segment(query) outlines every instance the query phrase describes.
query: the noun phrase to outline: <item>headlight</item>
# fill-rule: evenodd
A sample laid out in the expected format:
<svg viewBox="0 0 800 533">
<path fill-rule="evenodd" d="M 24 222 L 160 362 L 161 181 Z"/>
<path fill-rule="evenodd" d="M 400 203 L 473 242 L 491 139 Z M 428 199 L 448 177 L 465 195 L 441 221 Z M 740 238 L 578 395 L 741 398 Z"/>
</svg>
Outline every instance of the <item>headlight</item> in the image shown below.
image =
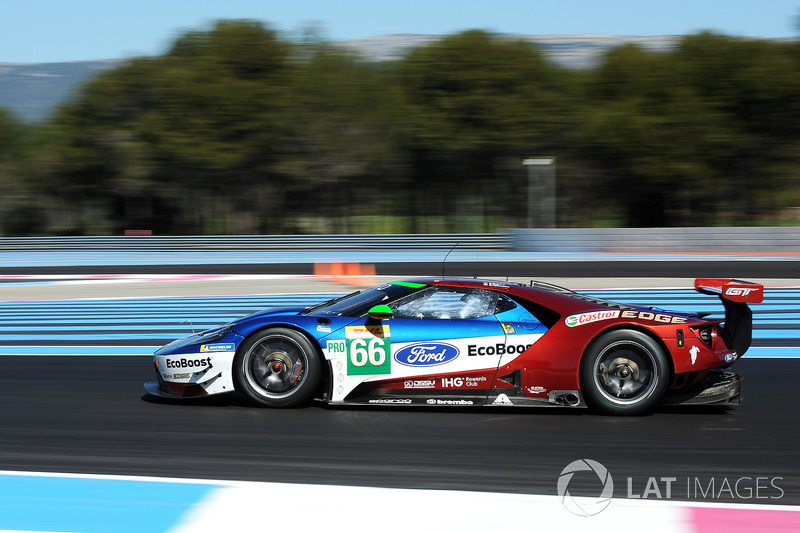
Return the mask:
<svg viewBox="0 0 800 533">
<path fill-rule="evenodd" d="M 199 333 L 195 335 L 196 339 L 187 345 L 202 344 L 218 341 L 226 337 L 232 328 L 232 325 L 227 325 L 221 327 L 208 330 Z"/>
<path fill-rule="evenodd" d="M 211 343 L 219 341 L 225 338 L 231 330 L 233 326 L 230 324 L 218 328 L 214 328 L 179 339 L 170 343 L 156 351 L 155 355 L 166 352 L 170 352 L 188 346 Z"/>
</svg>

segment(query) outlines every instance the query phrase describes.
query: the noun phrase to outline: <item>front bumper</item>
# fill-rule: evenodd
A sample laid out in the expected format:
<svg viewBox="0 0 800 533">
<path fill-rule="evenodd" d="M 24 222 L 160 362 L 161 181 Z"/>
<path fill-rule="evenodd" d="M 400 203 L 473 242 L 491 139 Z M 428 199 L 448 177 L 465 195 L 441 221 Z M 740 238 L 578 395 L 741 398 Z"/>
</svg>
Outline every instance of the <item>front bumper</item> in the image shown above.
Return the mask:
<svg viewBox="0 0 800 533">
<path fill-rule="evenodd" d="M 687 388 L 668 390 L 661 402 L 664 405 L 739 405 L 742 399 L 744 378 L 734 373 L 726 371 L 712 371 L 700 382 Z"/>
<path fill-rule="evenodd" d="M 150 395 L 161 398 L 176 399 L 187 399 L 208 396 L 209 394 L 201 385 L 193 384 L 176 384 L 164 382 L 159 376 L 159 382 L 145 382 L 144 387 L 145 391 Z"/>
<path fill-rule="evenodd" d="M 153 359 L 157 382 L 145 383 L 145 389 L 150 395 L 166 398 L 193 398 L 234 391 L 234 386 L 232 372 L 233 360 L 235 356 L 235 345 L 231 343 L 218 345 L 216 349 L 210 350 L 204 346 L 189 347 L 198 351 L 186 353 L 164 353 L 164 349 L 158 351 Z"/>
<path fill-rule="evenodd" d="M 185 395 L 176 393 L 161 387 L 158 382 L 148 382 L 144 384 L 144 388 L 147 394 L 160 398 L 177 399 L 185 399 L 192 398 L 205 394 L 197 394 Z"/>
</svg>

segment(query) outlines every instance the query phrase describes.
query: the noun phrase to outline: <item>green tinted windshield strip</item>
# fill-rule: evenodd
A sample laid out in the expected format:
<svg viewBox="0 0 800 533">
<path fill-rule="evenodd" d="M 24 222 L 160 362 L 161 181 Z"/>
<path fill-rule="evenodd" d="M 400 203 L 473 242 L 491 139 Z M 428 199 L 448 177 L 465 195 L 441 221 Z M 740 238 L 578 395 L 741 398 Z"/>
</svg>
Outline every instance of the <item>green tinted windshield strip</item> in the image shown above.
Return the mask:
<svg viewBox="0 0 800 533">
<path fill-rule="evenodd" d="M 404 287 L 415 288 L 421 288 L 426 286 L 426 284 L 421 283 L 405 282 L 401 281 L 399 282 L 392 282 L 393 285 L 404 286 Z"/>
</svg>

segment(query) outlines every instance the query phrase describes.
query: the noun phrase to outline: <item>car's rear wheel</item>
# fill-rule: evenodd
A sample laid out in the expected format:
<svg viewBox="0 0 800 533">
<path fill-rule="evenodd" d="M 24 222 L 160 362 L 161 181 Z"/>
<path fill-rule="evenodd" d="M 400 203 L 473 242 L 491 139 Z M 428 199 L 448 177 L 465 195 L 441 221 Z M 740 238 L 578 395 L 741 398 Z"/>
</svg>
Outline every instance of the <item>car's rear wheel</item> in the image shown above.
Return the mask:
<svg viewBox="0 0 800 533">
<path fill-rule="evenodd" d="M 242 343 L 235 359 L 234 368 L 238 389 L 257 404 L 265 406 L 287 407 L 299 405 L 309 400 L 315 391 L 321 375 L 321 359 L 318 351 L 308 338 L 296 331 L 284 328 L 271 328 L 256 333 Z"/>
<path fill-rule="evenodd" d="M 667 387 L 669 379 L 669 365 L 662 349 L 655 340 L 641 332 L 629 330 L 617 330 L 603 334 L 591 343 L 582 358 L 580 370 L 582 393 L 589 407 L 606 414 L 627 415 L 636 415 L 648 412 L 660 401 Z"/>
</svg>

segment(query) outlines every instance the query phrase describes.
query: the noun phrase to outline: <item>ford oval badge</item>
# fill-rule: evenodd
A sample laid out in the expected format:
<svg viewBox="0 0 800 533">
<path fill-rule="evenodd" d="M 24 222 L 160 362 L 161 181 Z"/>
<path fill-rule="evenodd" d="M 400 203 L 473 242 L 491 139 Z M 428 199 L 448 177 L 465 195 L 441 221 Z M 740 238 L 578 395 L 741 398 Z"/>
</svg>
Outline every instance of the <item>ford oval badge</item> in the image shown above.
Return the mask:
<svg viewBox="0 0 800 533">
<path fill-rule="evenodd" d="M 397 363 L 408 366 L 424 367 L 440 365 L 451 361 L 457 358 L 460 352 L 455 346 L 444 343 L 430 342 L 432 343 L 417 343 L 403 348 L 394 354 L 394 358 Z"/>
</svg>

